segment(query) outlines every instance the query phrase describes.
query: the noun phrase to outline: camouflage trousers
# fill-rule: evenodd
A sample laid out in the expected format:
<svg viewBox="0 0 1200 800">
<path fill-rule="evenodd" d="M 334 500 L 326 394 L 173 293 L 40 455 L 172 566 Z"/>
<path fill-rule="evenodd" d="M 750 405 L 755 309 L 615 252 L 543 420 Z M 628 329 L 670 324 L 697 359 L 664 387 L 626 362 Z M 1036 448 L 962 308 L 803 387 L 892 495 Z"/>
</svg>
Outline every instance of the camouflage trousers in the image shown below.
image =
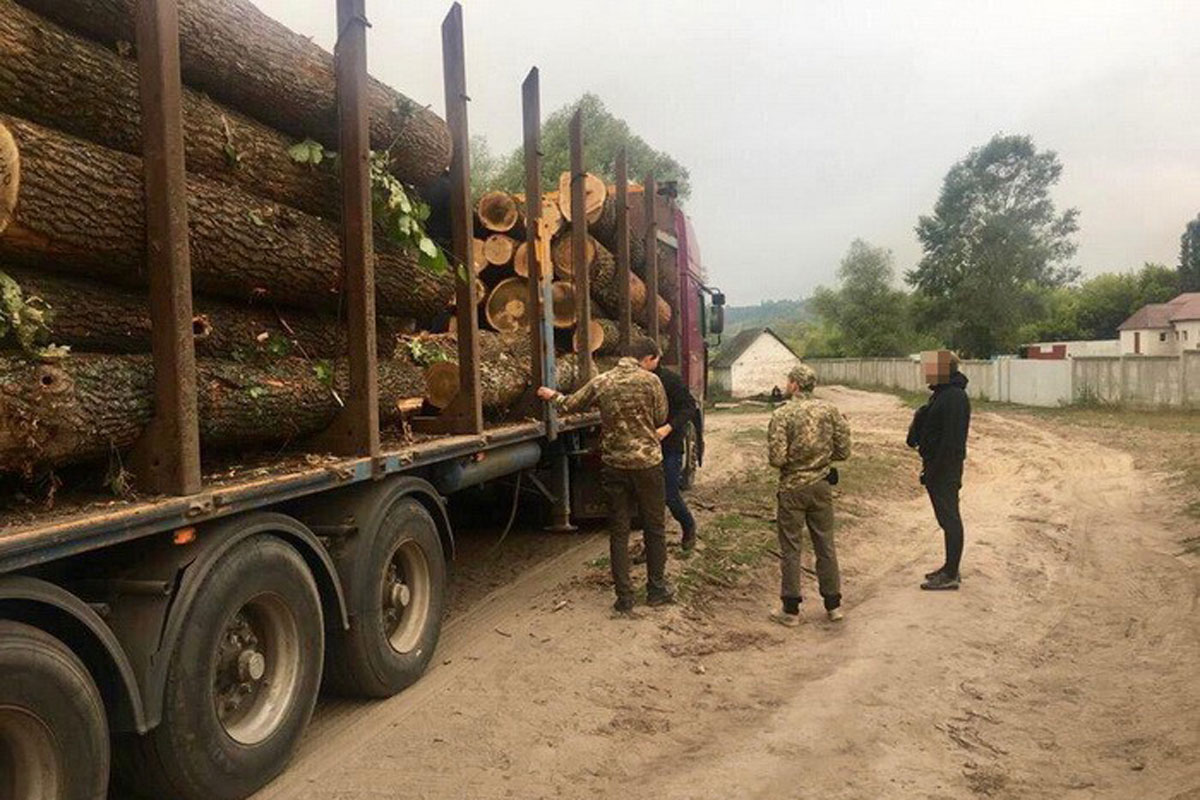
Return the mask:
<svg viewBox="0 0 1200 800">
<path fill-rule="evenodd" d="M 834 517 L 831 485 L 823 479 L 798 488 L 781 488 L 777 495 L 777 518 L 778 536 L 782 560 L 782 577 L 781 598 L 795 600 L 801 598 L 801 555 L 805 528 L 810 536 L 814 550 L 819 590 L 827 609 L 837 608 L 841 604 L 840 578 L 834 536 Z"/>
</svg>

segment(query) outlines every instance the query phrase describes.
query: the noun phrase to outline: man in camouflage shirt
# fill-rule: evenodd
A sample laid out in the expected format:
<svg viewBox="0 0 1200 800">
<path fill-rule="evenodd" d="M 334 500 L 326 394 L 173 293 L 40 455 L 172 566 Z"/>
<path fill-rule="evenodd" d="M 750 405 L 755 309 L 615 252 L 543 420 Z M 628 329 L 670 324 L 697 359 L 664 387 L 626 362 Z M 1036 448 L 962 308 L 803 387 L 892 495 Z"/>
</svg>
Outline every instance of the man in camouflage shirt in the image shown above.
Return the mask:
<svg viewBox="0 0 1200 800">
<path fill-rule="evenodd" d="M 598 406 L 601 417 L 601 439 L 602 481 L 609 505 L 610 561 L 617 599 L 613 609 L 622 615 L 633 611 L 634 594 L 630 574 L 631 565 L 628 551 L 632 513 L 636 509 L 642 521 L 648 573 L 647 603 L 653 606 L 673 602 L 672 592 L 665 579 L 666 552 L 665 533 L 665 492 L 659 429 L 667 421 L 668 403 L 661 381 L 653 372 L 662 356 L 657 344 L 648 338 L 634 340 L 615 368 L 597 376 L 568 397 L 546 386 L 538 389 L 539 398 L 554 401 L 563 413 L 574 413 Z"/>
<path fill-rule="evenodd" d="M 842 620 L 840 582 L 834 537 L 831 462 L 847 459 L 850 454 L 851 438 L 848 423 L 835 406 L 812 396 L 816 383 L 815 371 L 799 363 L 788 374 L 788 402 L 773 412 L 768 431 L 769 463 L 780 471 L 777 501 L 777 526 L 782 558 L 782 608 L 771 613 L 771 619 L 790 628 L 799 624 L 802 531 L 807 527 L 814 547 L 819 588 L 830 621 Z"/>
</svg>

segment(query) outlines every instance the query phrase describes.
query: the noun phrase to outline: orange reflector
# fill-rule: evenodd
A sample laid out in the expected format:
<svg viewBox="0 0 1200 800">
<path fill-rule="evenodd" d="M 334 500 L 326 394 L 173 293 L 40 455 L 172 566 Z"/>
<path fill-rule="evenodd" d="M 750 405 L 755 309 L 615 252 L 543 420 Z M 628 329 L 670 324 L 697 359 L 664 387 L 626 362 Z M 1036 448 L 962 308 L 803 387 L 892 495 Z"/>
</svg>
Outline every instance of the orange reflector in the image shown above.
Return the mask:
<svg viewBox="0 0 1200 800">
<path fill-rule="evenodd" d="M 194 542 L 196 538 L 196 530 L 193 526 L 175 531 L 173 541 L 174 545 L 185 545 Z"/>
</svg>

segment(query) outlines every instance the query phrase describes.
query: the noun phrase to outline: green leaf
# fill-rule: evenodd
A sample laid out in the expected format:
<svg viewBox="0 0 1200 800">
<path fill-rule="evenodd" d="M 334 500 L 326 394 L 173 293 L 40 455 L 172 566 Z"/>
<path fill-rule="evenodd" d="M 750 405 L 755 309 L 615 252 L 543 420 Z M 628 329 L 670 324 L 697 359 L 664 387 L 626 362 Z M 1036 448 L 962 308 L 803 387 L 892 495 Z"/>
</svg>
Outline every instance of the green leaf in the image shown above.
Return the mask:
<svg viewBox="0 0 1200 800">
<path fill-rule="evenodd" d="M 427 236 L 421 236 L 418 246 L 420 251 L 424 254 L 430 257 L 436 256 L 438 252 L 438 248 L 435 242 Z"/>
<path fill-rule="evenodd" d="M 264 387 L 255 385 L 248 388 L 247 393 L 251 398 L 256 400 L 265 395 L 267 391 Z"/>
<path fill-rule="evenodd" d="M 313 371 L 319 381 L 327 386 L 332 386 L 333 372 L 332 363 L 328 360 L 318 360 L 313 365 Z"/>
</svg>

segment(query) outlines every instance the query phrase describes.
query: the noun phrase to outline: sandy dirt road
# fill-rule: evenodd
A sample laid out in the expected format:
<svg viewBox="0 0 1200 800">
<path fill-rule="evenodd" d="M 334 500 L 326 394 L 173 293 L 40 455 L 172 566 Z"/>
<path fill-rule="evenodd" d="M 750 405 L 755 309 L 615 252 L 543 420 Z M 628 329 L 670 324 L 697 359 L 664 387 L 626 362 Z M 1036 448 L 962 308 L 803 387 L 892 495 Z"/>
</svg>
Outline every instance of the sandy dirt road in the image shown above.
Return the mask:
<svg viewBox="0 0 1200 800">
<path fill-rule="evenodd" d="M 777 590 L 775 566 L 766 565 L 700 611 L 684 607 L 644 611 L 638 620 L 609 619 L 610 591 L 587 564 L 607 547 L 596 534 L 540 563 L 450 620 L 430 673 L 402 696 L 378 703 L 324 701 L 295 763 L 257 799 L 632 797 L 683 798 L 1200 798 L 1200 566 L 1194 556 L 1179 556 L 1180 521 L 1173 517 L 1164 479 L 1134 470 L 1132 455 L 1060 429 L 1006 414 L 979 413 L 973 428 L 963 505 L 968 535 L 962 592 L 938 594 L 917 591 L 920 574 L 940 563 L 940 539 L 910 461 L 898 460 L 890 488 L 860 499 L 839 535 L 848 617 L 840 626 L 823 621 L 816 604 L 806 602 L 807 623 L 793 632 L 765 621 Z M 702 503 L 764 464 L 752 435 L 766 426 L 766 414 L 712 416 L 708 465 L 694 496 Z M 896 446 L 910 414 L 892 397 L 833 388 L 821 391 L 849 415 L 861 452 Z"/>
</svg>

